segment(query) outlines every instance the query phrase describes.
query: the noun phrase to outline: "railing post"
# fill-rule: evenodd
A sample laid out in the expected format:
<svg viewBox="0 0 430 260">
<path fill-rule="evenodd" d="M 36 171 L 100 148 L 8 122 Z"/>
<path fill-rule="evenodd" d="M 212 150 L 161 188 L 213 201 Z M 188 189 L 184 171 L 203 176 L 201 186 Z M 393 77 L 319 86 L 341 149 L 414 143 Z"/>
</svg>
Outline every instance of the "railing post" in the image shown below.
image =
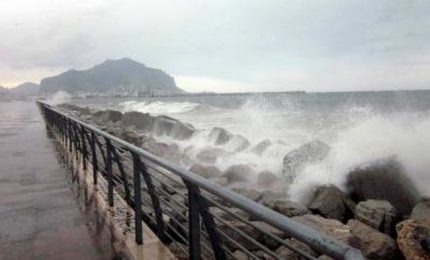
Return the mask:
<svg viewBox="0 0 430 260">
<path fill-rule="evenodd" d="M 107 138 L 105 138 L 106 146 L 106 159 L 107 157 L 106 163 L 106 167 L 108 182 L 108 202 L 110 207 L 114 207 L 113 189 L 112 162 L 112 146 L 111 141 Z"/>
<path fill-rule="evenodd" d="M 127 175 L 125 171 L 119 155 L 115 147 L 112 147 L 112 154 L 114 157 L 121 175 L 121 177 L 123 184 L 125 195 L 127 203 L 131 203 L 131 197 L 127 179 Z"/>
<path fill-rule="evenodd" d="M 199 196 L 199 207 L 202 220 L 209 237 L 215 257 L 215 259 L 220 260 L 226 259 L 226 255 L 223 247 L 222 246 L 222 241 L 220 238 L 216 228 L 216 224 L 211 213 L 210 214 L 209 209 L 207 201 L 203 196 Z"/>
<path fill-rule="evenodd" d="M 91 145 L 90 143 L 92 156 L 93 176 L 93 179 L 94 185 L 97 185 L 97 169 L 98 171 L 97 156 L 96 152 L 95 139 L 96 137 L 93 131 L 91 131 Z"/>
<path fill-rule="evenodd" d="M 189 218 L 189 259 L 196 260 L 201 258 L 200 230 L 200 225 L 199 202 L 199 192 L 198 187 L 191 183 L 186 181 L 184 181 L 187 187 L 188 191 L 188 196 Z"/>
<path fill-rule="evenodd" d="M 87 156 L 88 158 L 87 146 L 85 140 L 85 131 L 86 131 L 83 125 L 82 124 L 80 128 L 81 132 L 81 136 L 82 154 L 83 170 L 87 170 Z"/>
<path fill-rule="evenodd" d="M 141 181 L 140 177 L 141 169 L 141 162 L 139 158 L 139 155 L 132 153 L 133 161 L 133 174 L 134 192 L 134 196 L 135 218 L 135 239 L 136 243 L 140 245 L 143 243 L 142 224 L 142 218 L 141 199 L 142 201 L 141 194 Z"/>
<path fill-rule="evenodd" d="M 67 125 L 69 136 L 69 151 L 71 154 L 72 150 L 73 139 L 71 125 L 71 120 L 69 119 L 67 119 Z"/>
<path fill-rule="evenodd" d="M 145 182 L 151 199 L 152 206 L 153 206 L 157 224 L 157 234 L 161 241 L 165 241 L 166 237 L 164 231 L 165 230 L 164 226 L 162 210 L 160 203 L 159 197 L 157 196 L 155 188 L 153 184 L 152 179 L 146 168 L 146 167 L 142 162 L 141 167 L 141 172 L 143 176 Z"/>
<path fill-rule="evenodd" d="M 72 129 L 74 137 L 75 154 L 76 160 L 80 159 L 79 158 L 79 135 L 77 131 L 77 127 L 75 122 L 73 122 L 73 128 L 72 126 L 73 130 Z"/>
</svg>

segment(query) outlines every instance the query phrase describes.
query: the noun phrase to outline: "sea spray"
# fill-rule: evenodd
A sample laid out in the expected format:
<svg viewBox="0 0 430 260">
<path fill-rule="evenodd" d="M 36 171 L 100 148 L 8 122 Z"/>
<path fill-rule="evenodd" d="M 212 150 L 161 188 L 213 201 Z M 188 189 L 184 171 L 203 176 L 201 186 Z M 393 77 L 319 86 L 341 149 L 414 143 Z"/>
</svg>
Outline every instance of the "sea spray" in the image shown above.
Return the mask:
<svg viewBox="0 0 430 260">
<path fill-rule="evenodd" d="M 155 102 L 147 101 L 127 101 L 119 104 L 119 108 L 124 112 L 135 111 L 145 113 L 150 113 L 156 115 L 171 114 L 188 112 L 196 108 L 200 105 L 196 103 L 184 102 L 171 102 L 153 101 Z"/>
<path fill-rule="evenodd" d="M 202 150 L 211 147 L 229 150 L 229 143 L 217 146 L 211 143 L 207 138 L 214 127 L 220 127 L 235 135 L 243 135 L 251 144 L 245 149 L 220 158 L 213 164 L 223 171 L 232 165 L 243 164 L 251 165 L 256 172 L 268 170 L 280 176 L 282 168 L 282 159 L 287 153 L 312 140 L 319 140 L 331 145 L 331 151 L 326 159 L 320 163 L 306 166 L 289 189 L 290 196 L 297 200 L 305 200 L 312 191 L 312 187 L 326 183 L 331 183 L 343 188 L 348 173 L 358 165 L 396 154 L 423 194 L 428 194 L 429 178 L 427 174 L 429 158 L 427 150 L 430 145 L 430 92 L 413 92 L 403 93 L 380 92 L 376 93 L 314 93 L 299 95 L 278 94 L 272 95 L 241 96 L 237 95 L 227 96 L 156 98 L 114 101 L 115 107 L 123 112 L 132 111 L 155 114 L 165 114 L 186 123 L 191 123 L 198 131 L 188 140 L 175 140 L 168 136 L 156 136 L 159 141 L 178 144 L 181 151 L 192 157 Z M 255 153 L 252 148 L 266 138 L 272 143 L 261 153 Z"/>
<path fill-rule="evenodd" d="M 46 103 L 50 104 L 50 105 L 54 106 L 66 103 L 69 103 L 71 99 L 71 95 L 68 92 L 64 91 L 58 91 L 47 99 Z"/>
<path fill-rule="evenodd" d="M 331 145 L 332 149 L 328 157 L 322 162 L 318 164 L 306 167 L 291 186 L 289 192 L 292 199 L 299 201 L 306 202 L 311 194 L 314 187 L 324 184 L 333 184 L 341 188 L 345 189 L 345 183 L 348 173 L 356 167 L 373 161 L 379 159 L 395 155 L 405 168 L 408 175 L 413 181 L 422 195 L 426 196 L 430 196 L 430 179 L 428 176 L 428 169 L 430 169 L 430 158 L 428 154 L 428 147 L 430 147 L 430 118 L 416 115 L 406 114 L 396 114 L 389 117 L 385 116 L 375 116 L 359 122 L 350 128 L 344 131 L 339 133 L 335 141 Z"/>
</svg>

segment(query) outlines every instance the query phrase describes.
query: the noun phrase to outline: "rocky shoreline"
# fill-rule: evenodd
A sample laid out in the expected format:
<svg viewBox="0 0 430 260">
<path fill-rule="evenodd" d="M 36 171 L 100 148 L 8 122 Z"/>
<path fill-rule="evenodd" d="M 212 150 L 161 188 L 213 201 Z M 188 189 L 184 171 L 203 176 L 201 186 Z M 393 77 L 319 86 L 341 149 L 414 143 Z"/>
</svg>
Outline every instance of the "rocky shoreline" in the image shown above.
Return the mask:
<svg viewBox="0 0 430 260">
<path fill-rule="evenodd" d="M 233 134 L 222 128 L 213 128 L 207 138 L 212 145 L 197 152 L 191 146 L 183 149 L 173 142 L 160 141 L 158 136 L 166 136 L 179 141 L 188 139 L 199 131 L 191 125 L 166 116 L 154 116 L 137 112 L 122 113 L 118 111 L 110 110 L 96 111 L 89 108 L 66 104 L 58 107 L 68 113 L 86 122 L 97 125 L 101 129 L 159 156 L 182 166 L 199 175 L 268 207 L 282 214 L 361 250 L 367 259 L 430 259 L 430 199 L 422 197 L 395 156 L 380 159 L 368 164 L 357 167 L 348 174 L 347 183 L 347 193 L 332 185 L 317 186 L 306 206 L 289 200 L 286 192 L 289 184 L 294 181 L 296 175 L 306 164 L 320 161 L 326 157 L 330 150 L 328 145 L 320 141 L 316 140 L 303 145 L 285 155 L 283 163 L 283 174 L 280 176 L 269 171 L 256 172 L 253 168 L 243 164 L 233 165 L 222 171 L 213 164 L 221 157 L 229 156 L 250 147 L 250 143 L 245 137 Z M 302 259 L 289 249 L 265 241 L 271 248 L 286 259 Z M 313 256 L 327 260 L 327 256 L 320 256 L 304 244 L 293 240 L 291 242 Z M 270 145 L 270 141 L 266 140 L 251 148 L 256 154 L 260 153 Z M 247 259 L 243 252 L 236 250 L 235 256 L 239 259 Z M 228 149 L 218 146 L 228 144 Z M 272 258 L 262 255 L 263 260 Z M 241 225 L 231 220 L 232 225 Z M 249 219 L 255 223 L 259 220 Z"/>
</svg>

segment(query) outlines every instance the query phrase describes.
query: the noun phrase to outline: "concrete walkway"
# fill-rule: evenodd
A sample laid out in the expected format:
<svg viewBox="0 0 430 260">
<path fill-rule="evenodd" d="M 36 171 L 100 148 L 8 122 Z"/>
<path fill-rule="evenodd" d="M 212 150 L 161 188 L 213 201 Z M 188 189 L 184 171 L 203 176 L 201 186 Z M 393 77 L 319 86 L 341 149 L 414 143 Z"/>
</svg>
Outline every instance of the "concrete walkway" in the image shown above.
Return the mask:
<svg viewBox="0 0 430 260">
<path fill-rule="evenodd" d="M 47 136 L 44 123 L 35 102 L 0 102 L 0 259 L 111 259 L 116 258 L 110 242 L 91 233 L 89 226 L 89 221 L 84 213 L 79 210 L 76 198 L 66 180 L 66 171 L 58 165 L 51 141 Z"/>
</svg>

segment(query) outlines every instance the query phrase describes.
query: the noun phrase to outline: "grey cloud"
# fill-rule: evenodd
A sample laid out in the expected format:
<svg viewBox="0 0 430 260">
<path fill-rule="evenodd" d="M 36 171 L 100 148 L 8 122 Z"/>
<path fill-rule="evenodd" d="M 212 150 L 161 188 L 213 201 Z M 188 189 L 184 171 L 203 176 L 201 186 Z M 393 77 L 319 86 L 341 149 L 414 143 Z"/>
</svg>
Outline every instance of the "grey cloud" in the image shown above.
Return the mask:
<svg viewBox="0 0 430 260">
<path fill-rule="evenodd" d="M 69 1 L 64 2 L 64 8 L 55 13 L 47 12 L 41 22 L 37 14 L 17 20 L 5 13 L 8 25 L 0 25 L 2 35 L 8 35 L 0 43 L 1 64 L 18 69 L 30 69 L 34 67 L 71 67 L 84 68 L 108 58 L 131 57 L 152 66 L 159 67 L 175 75 L 194 76 L 246 82 L 264 85 L 263 79 L 273 83 L 270 87 L 277 90 L 287 90 L 293 85 L 309 89 L 321 83 L 343 89 L 363 88 L 363 82 L 369 82 L 368 87 L 381 88 L 397 87 L 394 80 L 384 80 L 369 69 L 403 72 L 406 64 L 419 63 L 422 69 L 430 66 L 429 60 L 418 60 L 414 57 L 428 57 L 430 53 L 429 41 L 430 37 L 430 2 L 422 0 L 414 1 L 366 0 L 300 1 L 296 0 L 248 1 L 241 0 L 197 1 L 186 0 L 182 1 L 121 1 L 117 0 L 101 1 L 92 0 L 89 5 L 77 8 Z M 430 82 L 430 77 L 417 73 L 420 78 L 406 77 L 408 81 L 400 80 L 406 87 L 422 87 Z M 345 73 L 359 82 L 351 82 L 345 87 Z M 14 30 L 14 21 L 24 28 Z M 373 78 L 378 85 L 370 84 Z M 353 73 L 345 70 L 358 70 Z M 330 79 L 325 75 L 330 72 Z"/>
</svg>

